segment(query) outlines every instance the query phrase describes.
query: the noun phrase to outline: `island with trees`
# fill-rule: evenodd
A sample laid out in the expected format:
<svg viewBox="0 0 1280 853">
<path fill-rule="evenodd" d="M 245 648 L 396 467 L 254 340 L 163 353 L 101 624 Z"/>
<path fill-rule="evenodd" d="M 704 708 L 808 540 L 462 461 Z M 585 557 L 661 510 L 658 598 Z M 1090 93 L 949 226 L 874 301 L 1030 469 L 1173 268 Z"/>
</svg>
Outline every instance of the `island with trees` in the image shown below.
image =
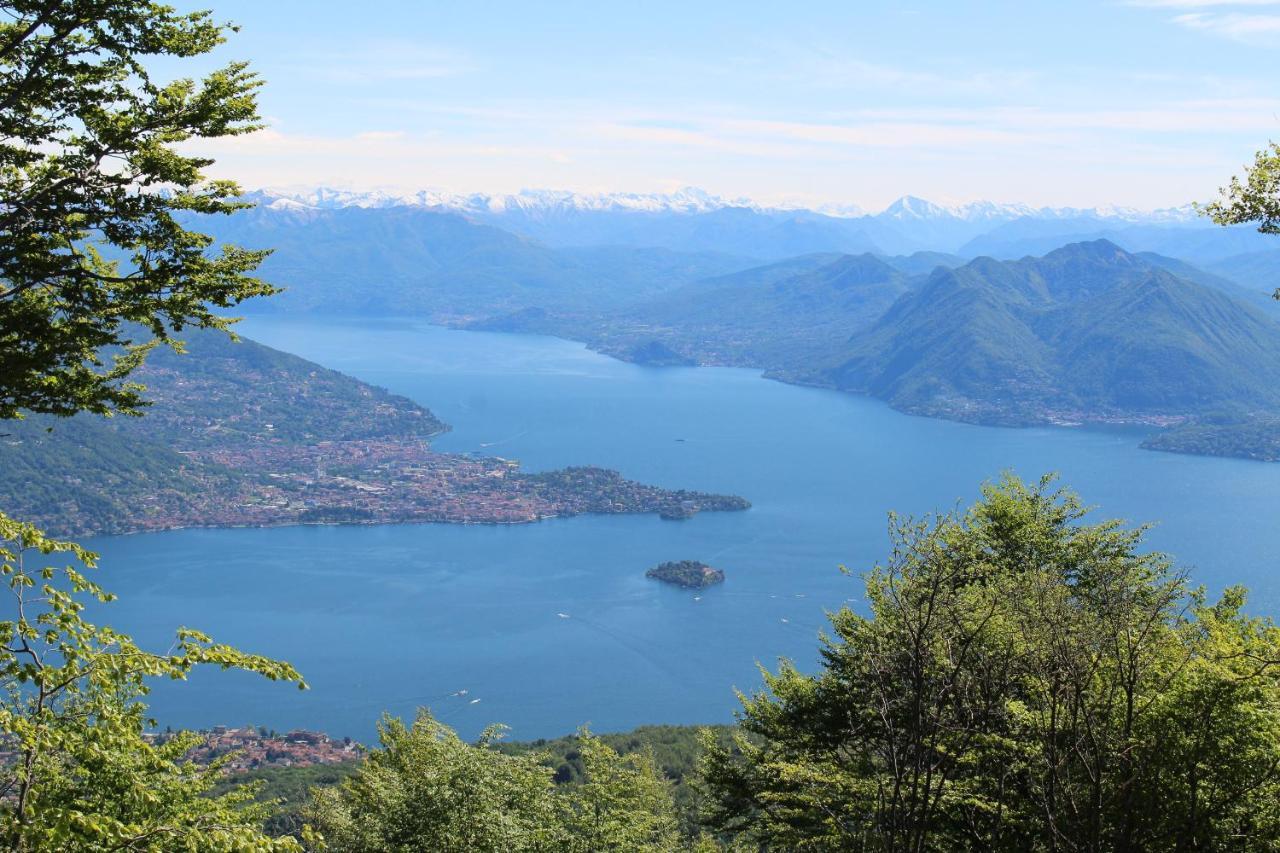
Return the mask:
<svg viewBox="0 0 1280 853">
<path fill-rule="evenodd" d="M 724 582 L 726 573 L 696 560 L 667 561 L 646 571 L 646 577 L 686 589 L 702 589 Z"/>
</svg>

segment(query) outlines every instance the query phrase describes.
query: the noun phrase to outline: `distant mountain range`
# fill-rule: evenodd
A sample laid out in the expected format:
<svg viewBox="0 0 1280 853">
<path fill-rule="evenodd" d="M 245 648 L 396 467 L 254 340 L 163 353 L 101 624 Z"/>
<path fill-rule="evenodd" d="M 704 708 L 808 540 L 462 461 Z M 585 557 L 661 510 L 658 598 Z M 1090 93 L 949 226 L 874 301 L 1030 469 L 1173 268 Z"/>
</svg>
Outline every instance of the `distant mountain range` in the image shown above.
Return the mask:
<svg viewBox="0 0 1280 853">
<path fill-rule="evenodd" d="M 496 200 L 488 196 L 450 197 L 422 194 L 412 198 L 317 191 L 292 197 L 259 195 L 260 207 L 233 217 L 203 218 L 198 224 L 221 240 L 276 250 L 263 267 L 264 276 L 289 289 L 282 297 L 249 306 L 249 310 L 382 315 L 408 313 L 443 322 L 481 321 L 523 310 L 604 312 L 655 298 L 699 281 L 803 255 L 875 254 L 908 276 L 926 273 L 938 265 L 956 266 L 983 254 L 1006 260 L 1045 253 L 1069 242 L 1106 238 L 1132 253 L 1149 252 L 1189 262 L 1203 275 L 1214 274 L 1263 305 L 1280 275 L 1280 253 L 1266 237 L 1247 229 L 1221 229 L 1178 210 L 1143 214 L 1109 209 L 1089 212 L 978 204 L 949 209 L 907 197 L 874 216 L 833 216 L 813 211 L 734 206 L 695 190 L 669 196 L 575 196 L 567 193 L 527 194 Z"/>
<path fill-rule="evenodd" d="M 1026 217 L 1046 219 L 1072 219 L 1086 217 L 1143 223 L 1194 221 L 1198 217 L 1191 205 L 1150 211 L 1127 207 L 1059 208 L 979 201 L 955 205 L 942 205 L 912 196 L 903 196 L 875 215 L 854 204 L 833 204 L 816 207 L 765 205 L 746 198 L 727 199 L 690 186 L 672 193 L 580 193 L 558 190 L 526 190 L 513 194 L 460 194 L 441 190 L 401 191 L 359 191 L 320 187 L 296 190 L 266 188 L 252 192 L 247 197 L 273 209 L 331 209 L 347 207 L 378 208 L 407 206 L 437 208 L 472 214 L 526 213 L 572 211 L 698 214 L 732 207 L 764 212 L 806 211 L 841 218 L 861 218 L 869 215 L 894 221 L 956 219 L 972 222 L 1006 222 Z"/>
<path fill-rule="evenodd" d="M 702 363 L 782 369 L 800 369 L 828 358 L 855 334 L 874 323 L 909 287 L 910 277 L 875 255 L 812 254 L 686 285 L 649 301 L 597 315 L 560 315 L 544 312 L 524 312 L 478 325 L 485 329 L 541 332 L 588 339 L 597 349 L 628 360 L 649 363 Z"/>
<path fill-rule="evenodd" d="M 274 249 L 262 268 L 262 275 L 288 292 L 249 307 L 253 310 L 382 315 L 409 314 L 439 320 L 482 317 L 535 306 L 550 310 L 611 307 L 652 296 L 691 281 L 751 266 L 753 260 L 716 252 L 680 252 L 661 247 L 590 246 L 553 249 L 525 237 L 451 213 L 415 207 L 365 208 L 352 206 L 304 211 L 260 208 L 231 217 L 202 218 L 197 225 L 222 240 L 249 247 Z"/>
<path fill-rule="evenodd" d="M 264 304 L 265 310 L 415 317 L 456 326 L 559 334 L 628 360 L 665 365 L 700 363 L 754 366 L 785 379 L 872 394 L 906 410 L 983 422 L 1016 423 L 1114 420 L 1171 423 L 1213 415 L 1223 424 L 1280 413 L 1280 355 L 1276 303 L 1268 298 L 1280 276 L 1280 251 L 1268 237 L 1244 228 L 1222 229 L 1187 211 L 1057 210 L 978 204 L 953 209 L 906 197 L 875 215 L 770 209 L 690 190 L 668 196 L 579 196 L 568 193 L 526 193 L 508 197 L 421 195 L 409 198 L 331 193 L 260 197 L 264 204 L 243 216 L 200 221 L 220 239 L 276 250 L 262 272 L 289 292 Z"/>
<path fill-rule="evenodd" d="M 1188 206 L 1150 211 L 1116 207 L 1055 208 L 982 201 L 948 206 L 906 195 L 876 214 L 851 205 L 827 205 L 811 208 L 759 204 L 748 199 L 725 199 L 691 187 L 669 194 L 602 193 L 587 194 L 550 190 L 528 190 L 509 195 L 458 194 L 439 191 L 401 192 L 357 192 L 319 188 L 299 191 L 263 190 L 249 195 L 266 209 L 298 215 L 347 208 L 374 209 L 413 208 L 460 214 L 478 223 L 496 226 L 553 247 L 600 246 L 660 247 L 680 251 L 711 251 L 767 260 L 824 251 L 906 254 L 921 250 L 956 252 L 971 257 L 984 254 L 1010 258 L 1046 251 L 1077 239 L 1109 237 L 1133 251 L 1163 249 L 1148 229 L 1164 234 L 1189 228 L 1221 235 Z M 1263 243 L 1246 236 L 1217 257 L 1265 247 Z M 1036 241 L 1057 241 L 1046 247 Z"/>
<path fill-rule="evenodd" d="M 539 259 L 513 256 L 513 245 L 496 254 L 485 249 L 458 269 L 438 257 L 442 241 L 466 247 L 485 243 L 485 238 L 423 218 L 431 213 L 479 228 L 492 227 L 548 253 L 566 249 L 653 250 L 720 258 L 722 272 L 814 252 L 906 256 L 921 252 L 951 254 L 966 260 L 985 255 L 1005 260 L 1046 253 L 1067 243 L 1106 239 L 1131 252 L 1153 252 L 1207 267 L 1276 250 L 1271 240 L 1248 227 L 1223 229 L 1198 216 L 1191 206 L 1148 211 L 1116 207 L 1056 208 L 982 202 L 945 206 L 906 195 L 876 214 L 848 205 L 827 205 L 814 208 L 770 206 L 743 199 L 725 199 L 691 187 L 672 194 L 582 194 L 548 189 L 501 195 L 425 192 L 358 192 L 320 188 L 296 191 L 260 190 L 246 196 L 260 205 L 255 214 L 214 221 L 210 228 L 255 243 L 298 231 L 313 239 L 306 259 L 292 259 L 290 246 L 282 245 L 279 271 L 342 275 L 353 263 L 375 261 L 367 265 L 375 276 L 421 270 L 423 279 L 436 283 L 496 276 L 513 277 L 532 287 L 551 276 L 562 286 L 576 278 L 583 289 L 595 289 L 602 275 L 632 277 L 600 290 L 616 300 L 650 272 L 667 284 L 667 270 L 641 257 L 635 276 L 631 264 L 570 257 Z M 1233 265 L 1231 272 L 1216 270 L 1260 294 L 1275 289 L 1270 280 L 1280 273 L 1280 253 L 1262 263 Z M 361 239 L 339 252 L 325 254 L 323 243 L 352 244 L 353 228 Z M 648 285 L 643 297 L 663 288 Z M 519 299 L 508 299 L 507 307 L 518 308 Z M 323 262 L 309 260 L 317 251 Z"/>
</svg>

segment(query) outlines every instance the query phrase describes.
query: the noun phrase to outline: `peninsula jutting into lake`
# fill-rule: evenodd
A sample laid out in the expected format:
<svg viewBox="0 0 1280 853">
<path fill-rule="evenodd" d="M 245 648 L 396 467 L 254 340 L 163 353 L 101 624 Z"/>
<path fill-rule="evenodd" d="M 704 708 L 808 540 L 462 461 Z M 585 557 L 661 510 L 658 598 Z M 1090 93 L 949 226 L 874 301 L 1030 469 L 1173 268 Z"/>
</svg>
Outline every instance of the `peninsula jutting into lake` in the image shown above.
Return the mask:
<svg viewBox="0 0 1280 853">
<path fill-rule="evenodd" d="M 689 519 L 701 511 L 746 510 L 751 504 L 741 497 L 643 484 L 601 466 L 575 465 L 527 474 L 513 458 L 435 451 L 429 443 L 450 428 L 416 402 L 249 340 L 233 343 L 212 334 L 192 334 L 186 357 L 162 352 L 140 373 L 155 404 L 149 417 L 100 420 L 35 416 L 9 426 L 0 446 L 0 494 L 16 512 L 61 535 L 115 534 L 197 527 L 269 527 L 302 524 L 432 522 L 510 524 L 591 513 L 655 513 L 666 519 Z"/>
</svg>

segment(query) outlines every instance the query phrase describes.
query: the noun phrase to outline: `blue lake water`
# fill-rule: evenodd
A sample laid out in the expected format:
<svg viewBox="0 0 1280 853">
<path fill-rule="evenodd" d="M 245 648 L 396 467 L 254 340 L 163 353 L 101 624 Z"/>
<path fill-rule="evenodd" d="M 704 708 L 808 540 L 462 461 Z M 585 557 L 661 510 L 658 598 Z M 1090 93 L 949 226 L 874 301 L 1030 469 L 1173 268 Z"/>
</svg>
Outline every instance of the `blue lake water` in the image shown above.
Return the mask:
<svg viewBox="0 0 1280 853">
<path fill-rule="evenodd" d="M 99 579 L 121 598 L 96 616 L 163 648 L 177 625 L 195 626 L 242 648 L 287 659 L 303 671 L 313 689 L 303 692 L 237 674 L 203 673 L 184 685 L 159 685 L 151 706 L 161 725 L 261 724 L 280 729 L 307 727 L 368 740 L 381 711 L 407 716 L 422 704 L 469 737 L 491 722 L 507 723 L 518 739 L 561 735 L 584 723 L 604 732 L 646 723 L 728 722 L 737 703 L 732 690 L 758 687 L 757 661 L 772 665 L 780 655 L 812 665 L 825 610 L 858 600 L 861 584 L 837 568 L 866 569 L 887 552 L 886 510 L 918 514 L 972 501 L 980 483 L 1010 468 L 1028 479 L 1053 470 L 1106 515 L 1159 524 L 1149 537 L 1153 546 L 1172 552 L 1210 589 L 1243 582 L 1253 589 L 1252 610 L 1276 613 L 1280 591 L 1274 571 L 1280 546 L 1280 465 L 1142 452 L 1140 431 L 985 428 L 906 416 L 868 399 L 774 383 L 743 369 L 642 368 L 599 356 L 574 343 L 548 338 L 451 331 L 403 322 L 353 323 L 253 319 L 242 324 L 245 335 L 410 396 L 454 426 L 436 445 L 441 450 L 477 450 L 520 460 L 531 471 L 589 462 L 658 484 L 742 494 L 755 505 L 746 513 L 706 513 L 681 523 L 648 516 L 591 516 L 512 526 L 400 525 L 180 531 L 93 540 L 103 559 Z M 726 570 L 728 581 L 700 596 L 645 580 L 644 569 L 665 559 L 699 558 Z"/>
</svg>

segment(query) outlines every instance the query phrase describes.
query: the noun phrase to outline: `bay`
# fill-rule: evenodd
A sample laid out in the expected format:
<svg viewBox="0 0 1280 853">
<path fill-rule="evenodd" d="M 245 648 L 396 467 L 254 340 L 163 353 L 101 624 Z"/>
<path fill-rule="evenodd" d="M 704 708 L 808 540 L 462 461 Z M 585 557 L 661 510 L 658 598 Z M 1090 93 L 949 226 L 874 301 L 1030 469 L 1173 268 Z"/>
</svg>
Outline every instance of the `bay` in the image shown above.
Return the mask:
<svg viewBox="0 0 1280 853">
<path fill-rule="evenodd" d="M 312 687 L 304 692 L 239 674 L 200 673 L 185 685 L 158 684 L 151 705 L 159 724 L 189 727 L 253 724 L 284 730 L 303 726 L 369 741 L 380 712 L 408 716 L 424 705 L 469 738 L 491 723 L 506 723 L 517 738 L 557 736 L 584 724 L 609 732 L 647 723 L 725 723 L 737 705 L 733 689 L 759 689 L 758 662 L 772 667 L 780 656 L 812 667 L 826 610 L 859 603 L 861 584 L 838 569 L 865 570 L 887 553 L 886 512 L 946 511 L 975 499 L 980 484 L 1009 469 L 1028 479 L 1053 471 L 1106 515 L 1157 524 L 1148 541 L 1175 554 L 1196 580 L 1213 590 L 1239 582 L 1252 588 L 1251 610 L 1275 614 L 1280 592 L 1274 569 L 1280 546 L 1280 465 L 1143 452 L 1141 429 L 995 429 L 906 416 L 871 399 L 771 382 L 746 369 L 649 368 L 618 362 L 559 339 L 448 330 L 401 320 L 351 322 L 254 318 L 241 325 L 244 335 L 414 398 L 454 427 L 435 447 L 516 458 L 530 471 L 584 463 L 616 468 L 629 477 L 666 486 L 741 494 L 754 504 L 745 513 L 705 513 L 682 523 L 645 516 L 590 516 L 519 525 L 386 525 L 180 531 L 92 540 L 103 561 L 98 578 L 121 598 L 94 615 L 163 648 L 177 625 L 194 626 L 245 649 L 292 661 Z M 727 582 L 697 595 L 645 580 L 644 569 L 668 559 L 701 559 L 725 570 Z"/>
</svg>

